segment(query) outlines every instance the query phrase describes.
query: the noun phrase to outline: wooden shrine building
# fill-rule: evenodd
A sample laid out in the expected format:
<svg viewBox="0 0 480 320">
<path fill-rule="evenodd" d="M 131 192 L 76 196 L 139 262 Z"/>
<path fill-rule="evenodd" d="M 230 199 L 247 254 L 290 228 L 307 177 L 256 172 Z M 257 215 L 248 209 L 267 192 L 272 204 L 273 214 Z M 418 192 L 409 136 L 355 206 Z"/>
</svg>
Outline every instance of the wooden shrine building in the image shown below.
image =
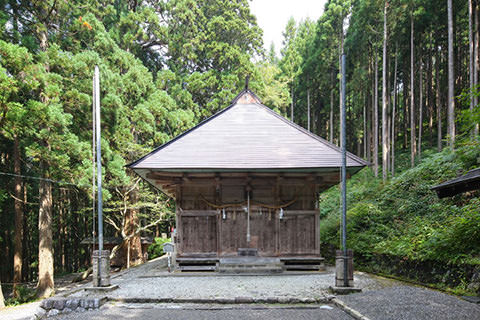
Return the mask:
<svg viewBox="0 0 480 320">
<path fill-rule="evenodd" d="M 138 175 L 176 199 L 177 236 L 175 241 L 177 262 L 181 270 L 219 269 L 233 258 L 245 256 L 257 256 L 257 261 L 274 261 L 284 269 L 315 269 L 321 264 L 319 226 L 318 193 L 340 182 L 341 151 L 338 147 L 315 135 L 281 116 L 262 104 L 254 93 L 246 89 L 235 98 L 231 105 L 133 163 L 129 165 Z M 353 154 L 347 153 L 347 175 L 353 175 L 368 163 Z"/>
</svg>

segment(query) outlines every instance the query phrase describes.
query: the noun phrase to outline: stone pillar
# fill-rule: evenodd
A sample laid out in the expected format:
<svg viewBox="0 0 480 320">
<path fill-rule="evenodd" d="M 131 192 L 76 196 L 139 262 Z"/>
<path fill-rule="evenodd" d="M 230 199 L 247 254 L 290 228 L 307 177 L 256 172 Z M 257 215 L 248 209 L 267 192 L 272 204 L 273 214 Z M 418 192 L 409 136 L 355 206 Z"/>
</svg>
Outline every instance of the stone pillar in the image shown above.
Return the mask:
<svg viewBox="0 0 480 320">
<path fill-rule="evenodd" d="M 336 263 L 335 286 L 337 287 L 344 287 L 344 260 L 343 250 L 336 250 Z M 347 249 L 347 257 L 348 255 L 347 261 L 348 273 L 349 287 L 353 287 L 354 285 L 353 274 L 353 250 L 349 249 Z"/>
<path fill-rule="evenodd" d="M 100 255 L 100 250 L 94 250 L 92 255 L 93 273 L 93 287 L 106 287 L 110 286 L 110 250 L 102 250 Z M 100 265 L 101 271 L 99 268 L 99 262 L 100 260 Z M 100 275 L 98 274 L 100 270 Z"/>
</svg>

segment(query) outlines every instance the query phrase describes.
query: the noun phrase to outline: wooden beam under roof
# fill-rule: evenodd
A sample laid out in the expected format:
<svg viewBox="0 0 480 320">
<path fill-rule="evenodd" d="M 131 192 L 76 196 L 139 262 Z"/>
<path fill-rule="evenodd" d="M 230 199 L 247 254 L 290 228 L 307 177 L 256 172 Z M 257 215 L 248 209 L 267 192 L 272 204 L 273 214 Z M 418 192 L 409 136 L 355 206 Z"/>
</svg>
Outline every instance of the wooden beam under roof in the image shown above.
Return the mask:
<svg viewBox="0 0 480 320">
<path fill-rule="evenodd" d="M 210 187 L 222 185 L 223 186 L 239 186 L 244 185 L 248 182 L 253 188 L 271 187 L 275 187 L 278 183 L 285 186 L 296 186 L 305 185 L 305 183 L 312 184 L 313 188 L 319 192 L 325 190 L 340 182 L 340 176 L 339 172 L 318 173 L 297 173 L 293 174 L 277 173 L 263 173 L 259 174 L 237 173 L 230 174 L 220 173 L 199 174 L 193 173 L 172 176 L 168 176 L 166 172 L 151 171 L 145 175 L 153 184 L 161 189 L 170 196 L 175 197 L 177 186 Z M 347 173 L 348 177 L 351 174 Z"/>
</svg>

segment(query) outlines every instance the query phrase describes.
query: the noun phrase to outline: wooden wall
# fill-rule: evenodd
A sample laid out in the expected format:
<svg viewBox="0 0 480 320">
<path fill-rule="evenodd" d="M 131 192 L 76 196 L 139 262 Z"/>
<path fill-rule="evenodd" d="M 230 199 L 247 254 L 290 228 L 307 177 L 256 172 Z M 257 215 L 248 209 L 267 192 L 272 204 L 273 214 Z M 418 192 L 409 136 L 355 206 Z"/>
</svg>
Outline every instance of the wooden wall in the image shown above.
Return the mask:
<svg viewBox="0 0 480 320">
<path fill-rule="evenodd" d="M 264 178 L 234 178 L 203 181 L 199 180 L 190 180 L 184 181 L 176 187 L 177 211 L 177 248 L 179 256 L 236 256 L 238 248 L 257 248 L 259 256 L 320 256 L 318 211 L 315 207 L 318 187 L 315 180 L 308 177 L 302 178 Z M 250 192 L 250 227 L 251 241 L 247 243 L 247 192 Z M 283 218 L 280 217 L 280 207 L 283 207 Z"/>
</svg>

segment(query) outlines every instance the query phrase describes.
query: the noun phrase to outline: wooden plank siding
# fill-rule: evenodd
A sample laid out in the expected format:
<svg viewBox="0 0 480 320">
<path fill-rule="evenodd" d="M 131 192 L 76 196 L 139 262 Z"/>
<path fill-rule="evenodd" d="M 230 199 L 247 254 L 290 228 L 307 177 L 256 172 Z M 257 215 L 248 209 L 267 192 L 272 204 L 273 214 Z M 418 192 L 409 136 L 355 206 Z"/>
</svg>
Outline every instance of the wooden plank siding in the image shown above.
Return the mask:
<svg viewBox="0 0 480 320">
<path fill-rule="evenodd" d="M 216 185 L 208 184 L 196 184 L 191 180 L 181 182 L 181 187 L 177 187 L 177 204 L 178 256 L 210 256 L 215 255 L 219 257 L 236 256 L 239 248 L 257 248 L 259 256 L 294 256 L 299 255 L 320 256 L 319 239 L 318 210 L 315 209 L 316 195 L 316 185 L 310 176 L 306 175 L 303 179 L 297 176 L 294 184 L 284 178 L 262 181 L 247 178 L 237 179 L 217 179 Z M 247 221 L 246 202 L 247 186 L 251 189 L 250 224 L 251 242 L 247 243 Z M 284 208 L 283 218 L 280 219 L 280 205 L 294 201 L 290 205 Z M 214 208 L 211 204 L 219 206 L 230 205 L 225 208 L 225 219 L 223 215 L 223 208 Z"/>
</svg>

